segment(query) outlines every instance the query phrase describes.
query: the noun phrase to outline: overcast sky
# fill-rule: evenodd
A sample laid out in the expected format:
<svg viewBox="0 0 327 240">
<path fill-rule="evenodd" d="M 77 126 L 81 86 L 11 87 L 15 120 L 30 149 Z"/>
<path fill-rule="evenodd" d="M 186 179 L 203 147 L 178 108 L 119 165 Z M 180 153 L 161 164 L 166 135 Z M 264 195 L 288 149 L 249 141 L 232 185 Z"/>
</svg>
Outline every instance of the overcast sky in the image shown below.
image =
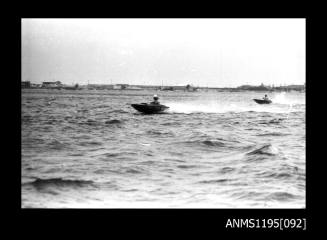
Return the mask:
<svg viewBox="0 0 327 240">
<path fill-rule="evenodd" d="M 22 81 L 28 80 L 34 83 L 40 83 L 44 81 L 60 81 L 66 84 L 78 83 L 83 84 L 106 84 L 117 83 L 159 85 L 182 85 L 191 84 L 197 86 L 222 87 L 233 87 L 245 84 L 303 84 L 305 80 L 305 19 L 22 19 Z"/>
</svg>

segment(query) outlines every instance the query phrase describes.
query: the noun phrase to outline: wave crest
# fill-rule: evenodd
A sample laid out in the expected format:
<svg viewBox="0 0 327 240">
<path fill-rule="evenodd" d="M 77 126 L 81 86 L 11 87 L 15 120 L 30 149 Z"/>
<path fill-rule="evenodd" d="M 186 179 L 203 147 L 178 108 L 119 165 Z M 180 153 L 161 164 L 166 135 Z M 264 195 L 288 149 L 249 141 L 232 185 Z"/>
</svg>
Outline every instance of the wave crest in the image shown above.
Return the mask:
<svg viewBox="0 0 327 240">
<path fill-rule="evenodd" d="M 268 145 L 265 145 L 259 148 L 253 150 L 245 154 L 248 155 L 266 155 L 273 156 L 278 154 L 278 153 L 277 149 L 272 146 L 271 144 L 266 144 Z"/>
</svg>

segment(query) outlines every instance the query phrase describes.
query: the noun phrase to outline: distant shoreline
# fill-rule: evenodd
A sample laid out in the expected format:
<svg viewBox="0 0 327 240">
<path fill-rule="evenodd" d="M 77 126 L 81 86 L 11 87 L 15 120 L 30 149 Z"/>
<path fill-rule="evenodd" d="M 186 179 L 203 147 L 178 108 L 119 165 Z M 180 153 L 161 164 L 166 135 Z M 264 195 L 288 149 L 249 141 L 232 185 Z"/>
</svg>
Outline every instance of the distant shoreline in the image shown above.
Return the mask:
<svg viewBox="0 0 327 240">
<path fill-rule="evenodd" d="M 159 88 L 152 87 L 136 89 L 130 88 L 120 89 L 104 88 L 100 87 L 90 88 L 85 88 L 81 87 L 76 89 L 70 89 L 54 87 L 50 88 L 40 87 L 23 87 L 20 89 L 32 89 L 47 90 L 68 91 L 76 91 L 87 90 L 91 91 L 95 90 L 100 91 L 135 91 L 150 90 L 166 92 L 172 92 L 176 91 L 181 92 L 204 92 L 208 91 L 225 92 L 293 92 L 291 91 L 300 92 L 305 92 L 305 90 L 301 89 L 302 90 L 296 89 L 284 89 L 286 88 L 278 89 L 271 89 L 267 90 L 255 89 L 250 89 L 228 88 L 202 88 L 200 87 L 195 90 L 176 89 L 170 90 L 163 90 Z"/>
<path fill-rule="evenodd" d="M 244 85 L 236 87 L 206 87 L 194 86 L 189 84 L 176 86 L 172 85 L 167 86 L 151 85 L 140 85 L 118 84 L 93 84 L 81 85 L 77 84 L 73 85 L 66 85 L 60 82 L 61 81 L 44 82 L 41 84 L 36 84 L 29 81 L 21 81 L 21 88 L 42 89 L 55 89 L 62 90 L 60 89 L 69 90 L 80 90 L 85 89 L 92 90 L 96 89 L 97 90 L 146 90 L 169 91 L 183 91 L 192 92 L 213 90 L 220 91 L 231 91 L 235 92 L 248 91 L 270 92 L 279 91 L 296 91 L 305 92 L 305 84 L 301 85 L 286 85 L 277 87 L 273 86 L 267 86 L 263 84 L 258 86 L 248 85 Z"/>
</svg>

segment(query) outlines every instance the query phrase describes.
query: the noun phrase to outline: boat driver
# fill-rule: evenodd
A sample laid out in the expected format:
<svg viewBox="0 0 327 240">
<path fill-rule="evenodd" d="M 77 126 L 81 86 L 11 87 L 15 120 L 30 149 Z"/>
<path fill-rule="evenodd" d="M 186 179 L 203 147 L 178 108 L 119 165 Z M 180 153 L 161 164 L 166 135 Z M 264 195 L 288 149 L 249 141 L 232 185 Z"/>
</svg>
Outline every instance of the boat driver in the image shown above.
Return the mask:
<svg viewBox="0 0 327 240">
<path fill-rule="evenodd" d="M 156 105 L 160 104 L 158 100 L 159 99 L 157 95 L 154 95 L 153 97 L 154 101 L 150 103 L 152 104 L 156 104 Z"/>
<path fill-rule="evenodd" d="M 265 97 L 263 99 L 265 100 L 269 100 L 266 94 Z"/>
</svg>

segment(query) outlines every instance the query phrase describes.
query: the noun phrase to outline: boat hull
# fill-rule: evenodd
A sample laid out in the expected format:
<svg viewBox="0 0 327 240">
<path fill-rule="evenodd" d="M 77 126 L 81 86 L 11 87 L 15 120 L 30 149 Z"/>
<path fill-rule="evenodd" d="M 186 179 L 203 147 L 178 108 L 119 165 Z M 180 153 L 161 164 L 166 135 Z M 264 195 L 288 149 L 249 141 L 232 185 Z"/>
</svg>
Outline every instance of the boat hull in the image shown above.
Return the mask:
<svg viewBox="0 0 327 240">
<path fill-rule="evenodd" d="M 269 104 L 273 102 L 271 100 L 257 99 L 253 99 L 256 103 L 261 104 Z"/>
<path fill-rule="evenodd" d="M 165 111 L 165 110 L 170 108 L 164 105 L 150 104 L 143 103 L 141 104 L 131 104 L 132 107 L 138 111 L 143 113 L 150 114 L 161 113 Z"/>
</svg>

